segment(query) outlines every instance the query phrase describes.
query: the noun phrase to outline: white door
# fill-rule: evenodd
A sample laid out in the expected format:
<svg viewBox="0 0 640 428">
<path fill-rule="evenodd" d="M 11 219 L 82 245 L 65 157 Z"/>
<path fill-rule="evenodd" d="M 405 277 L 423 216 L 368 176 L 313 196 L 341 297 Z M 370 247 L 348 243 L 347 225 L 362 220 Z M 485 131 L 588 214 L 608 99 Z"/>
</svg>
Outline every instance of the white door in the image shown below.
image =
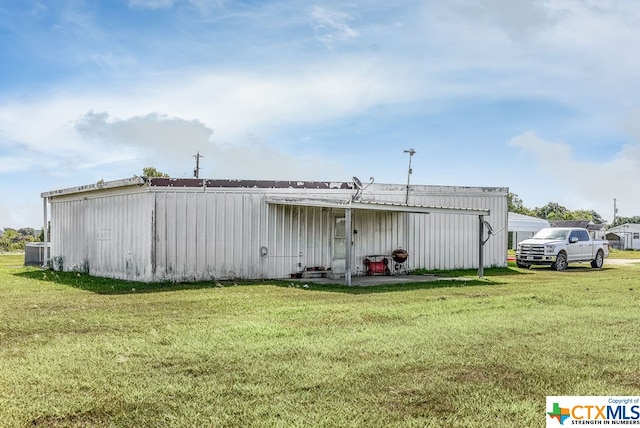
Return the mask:
<svg viewBox="0 0 640 428">
<path fill-rule="evenodd" d="M 333 272 L 338 273 L 344 273 L 346 269 L 346 261 L 345 263 L 346 255 L 346 221 L 344 215 L 342 216 L 335 216 L 333 223 L 333 245 L 332 268 Z"/>
</svg>

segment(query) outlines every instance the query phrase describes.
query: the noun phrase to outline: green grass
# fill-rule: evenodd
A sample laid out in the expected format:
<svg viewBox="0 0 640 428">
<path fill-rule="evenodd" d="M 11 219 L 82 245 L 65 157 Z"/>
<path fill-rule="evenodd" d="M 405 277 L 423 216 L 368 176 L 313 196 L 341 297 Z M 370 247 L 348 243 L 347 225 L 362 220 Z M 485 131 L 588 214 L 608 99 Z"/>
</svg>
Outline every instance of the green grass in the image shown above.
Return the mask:
<svg viewBox="0 0 640 428">
<path fill-rule="evenodd" d="M 610 252 L 610 258 L 621 259 L 640 259 L 640 251 L 634 250 L 623 250 L 611 249 Z"/>
<path fill-rule="evenodd" d="M 197 426 L 358 426 L 473 427 L 499 426 L 544 427 L 546 395 L 637 395 L 640 388 L 640 361 L 637 356 L 640 297 L 640 265 L 606 265 L 600 271 L 577 265 L 562 273 L 544 269 L 486 269 L 484 279 L 475 278 L 475 271 L 456 272 L 469 280 L 363 288 L 310 285 L 309 290 L 282 283 L 217 286 L 213 283 L 148 285 L 21 267 L 22 255 L 0 255 L 0 427 L 42 426 L 51 427 L 120 426 L 188 427 Z"/>
</svg>

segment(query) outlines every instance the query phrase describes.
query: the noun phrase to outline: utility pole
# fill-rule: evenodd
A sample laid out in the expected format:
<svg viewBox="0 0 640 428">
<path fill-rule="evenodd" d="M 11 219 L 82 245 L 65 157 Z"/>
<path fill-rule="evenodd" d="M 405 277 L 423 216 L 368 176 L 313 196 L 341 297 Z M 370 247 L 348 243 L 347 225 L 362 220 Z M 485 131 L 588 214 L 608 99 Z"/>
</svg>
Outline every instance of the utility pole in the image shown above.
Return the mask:
<svg viewBox="0 0 640 428">
<path fill-rule="evenodd" d="M 199 154 L 199 150 L 196 155 L 192 156 L 196 159 L 196 166 L 194 170 L 194 176 L 195 178 L 199 178 L 199 169 L 200 171 L 199 162 L 201 157 L 205 157 Z"/>
<path fill-rule="evenodd" d="M 411 163 L 412 157 L 416 152 L 412 147 L 411 149 L 405 150 L 404 149 L 404 153 L 408 153 L 409 154 L 409 158 L 408 175 L 407 180 L 406 193 L 405 204 L 408 204 L 409 195 L 410 177 L 412 173 Z"/>
<path fill-rule="evenodd" d="M 612 224 L 615 225 L 618 210 L 616 204 L 617 201 L 615 197 L 613 200 L 614 204 L 613 215 L 613 220 Z"/>
</svg>

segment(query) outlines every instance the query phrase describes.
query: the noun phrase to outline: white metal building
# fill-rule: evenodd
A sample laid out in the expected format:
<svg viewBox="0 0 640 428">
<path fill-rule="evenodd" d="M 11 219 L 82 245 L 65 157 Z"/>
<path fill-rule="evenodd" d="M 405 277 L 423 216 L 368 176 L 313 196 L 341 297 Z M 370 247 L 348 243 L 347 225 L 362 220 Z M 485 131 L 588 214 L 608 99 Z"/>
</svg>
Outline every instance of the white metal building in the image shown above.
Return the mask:
<svg viewBox="0 0 640 428">
<path fill-rule="evenodd" d="M 636 250 L 640 250 L 640 224 L 627 223 L 627 224 L 620 225 L 606 230 L 606 238 L 617 248 L 625 250 L 631 249 Z M 612 234 L 616 236 L 609 236 Z"/>
<path fill-rule="evenodd" d="M 55 269 L 84 271 L 99 276 L 148 282 L 159 281 L 187 281 L 236 278 L 247 279 L 288 278 L 311 267 L 328 271 L 350 283 L 352 276 L 362 273 L 364 260 L 368 255 L 389 254 L 400 247 L 410 253 L 405 268 L 447 269 L 478 268 L 480 276 L 484 267 L 506 266 L 507 234 L 507 188 L 433 186 L 411 185 L 407 204 L 405 200 L 406 186 L 398 184 L 372 184 L 360 193 L 351 182 L 302 182 L 149 178 L 135 177 L 43 193 L 45 225 L 50 225 L 52 263 Z"/>
<path fill-rule="evenodd" d="M 508 231 L 510 235 L 511 249 L 516 249 L 518 243 L 533 236 L 535 233 L 544 228 L 550 227 L 549 221 L 542 219 L 517 213 L 509 212 L 508 215 Z"/>
</svg>

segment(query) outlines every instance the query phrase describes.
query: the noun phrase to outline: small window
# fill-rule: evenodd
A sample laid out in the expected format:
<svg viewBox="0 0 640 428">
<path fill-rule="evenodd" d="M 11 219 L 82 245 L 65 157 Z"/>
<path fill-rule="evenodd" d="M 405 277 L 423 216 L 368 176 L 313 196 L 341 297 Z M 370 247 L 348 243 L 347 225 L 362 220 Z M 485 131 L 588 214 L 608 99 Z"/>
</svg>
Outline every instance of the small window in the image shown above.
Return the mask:
<svg viewBox="0 0 640 428">
<path fill-rule="evenodd" d="M 640 233 L 638 233 L 634 232 L 633 235 L 633 239 L 640 239 Z"/>
</svg>

